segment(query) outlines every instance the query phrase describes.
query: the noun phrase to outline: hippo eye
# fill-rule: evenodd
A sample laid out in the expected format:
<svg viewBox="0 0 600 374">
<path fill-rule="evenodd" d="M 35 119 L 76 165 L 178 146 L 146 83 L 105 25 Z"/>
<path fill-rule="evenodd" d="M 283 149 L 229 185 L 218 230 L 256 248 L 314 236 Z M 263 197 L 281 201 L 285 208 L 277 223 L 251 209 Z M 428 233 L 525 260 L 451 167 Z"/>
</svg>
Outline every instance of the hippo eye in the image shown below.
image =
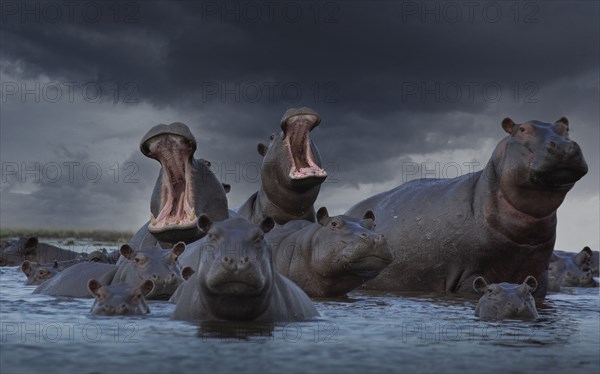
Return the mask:
<svg viewBox="0 0 600 374">
<path fill-rule="evenodd" d="M 332 227 L 338 227 L 339 225 L 336 221 L 332 221 L 331 224 Z"/>
<path fill-rule="evenodd" d="M 270 136 L 270 140 L 273 140 L 275 138 L 275 134 L 271 134 Z"/>
<path fill-rule="evenodd" d="M 525 128 L 521 127 L 519 129 L 520 132 L 525 132 Z"/>
</svg>

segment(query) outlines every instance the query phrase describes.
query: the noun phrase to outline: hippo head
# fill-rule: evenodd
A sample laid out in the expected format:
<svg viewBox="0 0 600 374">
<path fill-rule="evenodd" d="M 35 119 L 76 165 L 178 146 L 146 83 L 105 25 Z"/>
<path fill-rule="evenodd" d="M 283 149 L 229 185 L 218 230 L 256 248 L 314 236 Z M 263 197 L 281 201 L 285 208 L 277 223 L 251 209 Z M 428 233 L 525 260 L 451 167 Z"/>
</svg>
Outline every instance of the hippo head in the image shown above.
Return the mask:
<svg viewBox="0 0 600 374">
<path fill-rule="evenodd" d="M 28 259 L 32 261 L 36 258 L 37 251 L 39 244 L 38 237 L 30 237 L 28 238 L 21 238 L 8 247 L 2 250 L 0 257 L 0 266 L 17 266 L 23 262 L 23 260 Z"/>
<path fill-rule="evenodd" d="M 40 264 L 36 262 L 32 262 L 26 259 L 21 265 L 21 269 L 27 278 L 25 285 L 38 285 L 51 278 L 60 272 L 59 265 L 56 260 L 51 264 Z"/>
<path fill-rule="evenodd" d="M 270 248 L 264 243 L 264 234 L 272 229 L 274 222 L 270 217 L 264 219 L 260 225 L 256 225 L 240 217 L 232 218 L 213 224 L 206 215 L 201 215 L 199 219 L 203 228 L 207 233 L 201 246 L 200 263 L 197 273 L 197 278 L 191 279 L 199 282 L 199 288 L 206 305 L 213 315 L 220 319 L 231 320 L 252 320 L 263 314 L 268 307 L 273 285 L 274 272 Z"/>
<path fill-rule="evenodd" d="M 502 123 L 503 129 L 510 135 L 498 145 L 500 160 L 495 160 L 496 172 L 500 177 L 501 190 L 504 196 L 511 204 L 515 205 L 522 211 L 536 217 L 543 217 L 555 211 L 562 202 L 567 192 L 573 187 L 575 183 L 587 173 L 588 167 L 584 159 L 581 149 L 577 143 L 569 138 L 569 121 L 564 117 L 553 123 L 546 123 L 538 121 L 531 121 L 516 125 L 510 118 L 505 118 Z M 540 195 L 544 203 L 540 203 Z M 532 194 L 538 198 L 532 199 Z"/>
<path fill-rule="evenodd" d="M 332 279 L 343 277 L 354 278 L 355 282 L 347 292 L 357 287 L 365 281 L 376 277 L 392 260 L 391 250 L 384 236 L 373 231 L 375 217 L 371 209 L 365 212 L 361 220 L 343 215 L 330 217 L 326 208 L 322 206 L 317 213 L 318 224 L 322 226 L 313 237 L 313 247 L 316 252 L 312 254 L 312 267 L 321 277 Z M 342 282 L 334 282 L 340 286 Z"/>
<path fill-rule="evenodd" d="M 145 300 L 145 296 L 152 292 L 155 285 L 151 280 L 147 280 L 138 287 L 131 287 L 130 285 L 123 283 L 107 286 L 102 284 L 95 279 L 88 280 L 88 289 L 95 298 L 95 300 L 90 311 L 92 314 L 109 316 L 116 315 L 143 315 L 149 313 L 149 309 Z"/>
<path fill-rule="evenodd" d="M 532 276 L 528 276 L 522 284 L 500 283 L 488 284 L 483 277 L 479 276 L 473 281 L 473 288 L 478 292 L 483 294 L 478 303 L 475 310 L 475 314 L 483 320 L 499 320 L 508 318 L 512 319 L 535 320 L 539 318 L 532 293 L 537 287 L 537 280 Z"/>
<path fill-rule="evenodd" d="M 271 135 L 271 141 L 268 147 L 262 144 L 258 146 L 259 153 L 264 156 L 262 170 L 262 180 L 269 183 L 262 183 L 266 193 L 270 196 L 276 195 L 280 186 L 292 191 L 304 192 L 316 188 L 317 192 L 328 174 L 321 167 L 321 161 L 319 153 L 315 145 L 310 138 L 310 132 L 319 125 L 321 120 L 318 114 L 309 108 L 293 108 L 286 111 L 281 120 L 281 132 Z"/>
<path fill-rule="evenodd" d="M 111 263 L 111 260 L 110 260 L 106 249 L 102 248 L 104 249 L 92 251 L 88 254 L 87 255 L 85 259 L 87 261 L 94 262 L 107 263 Z"/>
<path fill-rule="evenodd" d="M 196 149 L 196 141 L 190 130 L 185 124 L 177 122 L 169 125 L 160 124 L 151 128 L 141 141 L 140 148 L 143 154 L 160 162 L 162 167 L 151 200 L 151 216 L 148 229 L 159 241 L 172 242 L 180 240 L 192 241 L 197 239 L 203 235 L 197 225 L 197 212 L 202 212 L 205 207 L 201 206 L 203 202 L 196 194 L 203 182 L 209 178 L 214 176 L 205 163 L 198 163 L 198 171 L 194 166 L 194 153 Z M 219 191 L 224 196 L 225 190 Z"/>
<path fill-rule="evenodd" d="M 598 283 L 593 279 L 593 275 L 590 268 L 590 264 L 592 257 L 592 251 L 587 247 L 574 256 L 567 258 L 563 257 L 558 263 L 564 263 L 564 274 L 561 285 L 575 287 L 597 287 Z"/>
<path fill-rule="evenodd" d="M 182 280 L 177 261 L 178 256 L 184 252 L 186 246 L 182 241 L 173 246 L 172 250 L 166 250 L 159 247 L 151 248 L 142 248 L 137 251 L 125 243 L 120 249 L 120 253 L 127 261 L 121 265 L 124 269 L 125 277 L 119 280 L 124 281 L 131 285 L 135 285 L 140 284 L 147 280 L 153 280 L 154 286 L 150 293 L 146 297 L 154 299 L 160 299 L 169 298 L 180 284 Z"/>
</svg>

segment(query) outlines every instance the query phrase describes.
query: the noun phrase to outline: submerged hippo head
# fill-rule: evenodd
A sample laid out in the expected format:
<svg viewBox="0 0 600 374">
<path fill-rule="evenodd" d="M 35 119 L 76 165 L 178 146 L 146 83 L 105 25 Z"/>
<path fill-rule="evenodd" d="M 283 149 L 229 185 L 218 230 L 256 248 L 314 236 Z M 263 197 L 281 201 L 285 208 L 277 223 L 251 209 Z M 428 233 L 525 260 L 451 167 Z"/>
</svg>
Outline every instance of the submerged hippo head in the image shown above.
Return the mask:
<svg viewBox="0 0 600 374">
<path fill-rule="evenodd" d="M 343 215 L 330 217 L 326 208 L 322 206 L 317 213 L 317 219 L 320 226 L 314 234 L 311 247 L 313 253 L 308 253 L 309 269 L 303 269 L 304 273 L 309 276 L 302 288 L 311 296 L 340 296 L 356 288 L 366 281 L 375 277 L 393 260 L 390 248 L 383 235 L 373 232 L 375 216 L 372 211 L 368 210 L 364 213 L 362 220 Z"/>
<path fill-rule="evenodd" d="M 597 287 L 598 283 L 594 280 L 590 265 L 592 257 L 592 251 L 587 247 L 575 255 L 570 255 L 568 254 L 563 256 L 554 254 L 549 265 L 549 269 L 557 268 L 562 271 L 560 278 L 562 286 L 579 287 Z"/>
<path fill-rule="evenodd" d="M 502 283 L 487 284 L 484 278 L 480 276 L 473 281 L 473 288 L 478 292 L 483 294 L 478 303 L 475 310 L 475 314 L 483 320 L 520 319 L 529 320 L 535 320 L 539 318 L 532 293 L 537 287 L 537 280 L 532 276 L 528 276 L 522 284 Z"/>
<path fill-rule="evenodd" d="M 90 312 L 93 314 L 110 316 L 115 315 L 141 315 L 149 313 L 149 309 L 145 300 L 145 296 L 152 292 L 154 284 L 151 280 L 147 280 L 137 287 L 133 287 L 124 283 L 114 284 L 109 286 L 103 285 L 95 279 L 88 280 L 88 289 L 95 298 Z"/>
<path fill-rule="evenodd" d="M 152 195 L 151 206 L 151 219 L 147 229 L 159 240 L 172 243 L 181 240 L 189 242 L 200 238 L 203 234 L 197 226 L 197 214 L 206 213 L 221 220 L 227 217 L 227 206 L 224 186 L 216 180 L 215 176 L 209 168 L 210 164 L 206 161 L 194 160 L 193 156 L 196 149 L 196 141 L 190 130 L 185 124 L 177 122 L 169 125 L 161 124 L 153 127 L 142 139 L 140 149 L 145 156 L 158 160 L 162 167 Z"/>
<path fill-rule="evenodd" d="M 38 237 L 30 237 L 28 238 L 21 238 L 17 241 L 14 242 L 9 246 L 2 250 L 0 254 L 0 266 L 17 266 L 27 259 L 31 261 L 38 260 L 36 254 L 39 244 Z"/>
<path fill-rule="evenodd" d="M 273 266 L 270 249 L 265 245 L 264 234 L 274 226 L 274 221 L 270 218 L 265 219 L 260 225 L 253 224 L 243 218 L 231 218 L 225 221 L 214 223 L 206 216 L 200 216 L 202 227 L 207 231 L 207 235 L 203 240 L 200 255 L 200 264 L 197 272 L 188 282 L 197 280 L 201 296 L 207 309 L 219 319 L 234 320 L 252 320 L 263 314 L 269 305 L 273 283 Z"/>
<path fill-rule="evenodd" d="M 25 285 L 38 285 L 51 278 L 60 272 L 59 264 L 56 260 L 51 264 L 40 264 L 36 262 L 32 262 L 26 259 L 21 265 L 21 269 L 27 278 Z"/>
<path fill-rule="evenodd" d="M 291 109 L 287 110 L 282 118 L 281 123 L 282 132 L 271 135 L 271 141 L 269 147 L 259 144 L 259 153 L 264 156 L 262 171 L 263 181 L 269 181 L 263 184 L 268 196 L 279 193 L 279 187 L 299 191 L 306 191 L 317 187 L 317 194 L 320 185 L 326 178 L 327 174 L 325 170 L 321 168 L 321 161 L 319 153 L 315 145 L 310 138 L 310 132 L 319 125 L 321 120 L 318 114 L 309 108 Z"/>
<path fill-rule="evenodd" d="M 554 123 L 546 123 L 538 121 L 530 121 L 520 124 L 516 124 L 509 118 L 503 119 L 502 128 L 511 135 L 500 143 L 500 159 L 494 160 L 497 169 L 497 173 L 500 177 L 501 191 L 507 202 L 525 213 L 537 217 L 543 217 L 555 211 L 562 202 L 567 192 L 573 187 L 575 183 L 587 173 L 588 167 L 584 159 L 581 149 L 577 143 L 569 138 L 569 121 L 563 117 Z"/>
<path fill-rule="evenodd" d="M 177 262 L 177 257 L 183 253 L 185 249 L 185 245 L 182 241 L 173 246 L 172 250 L 166 250 L 159 247 L 149 248 L 143 248 L 136 251 L 125 243 L 120 249 L 120 253 L 126 260 L 120 265 L 113 282 L 124 282 L 132 286 L 137 286 L 147 280 L 153 281 L 154 287 L 146 297 L 156 299 L 168 299 L 176 289 L 182 280 L 179 268 Z"/>
</svg>

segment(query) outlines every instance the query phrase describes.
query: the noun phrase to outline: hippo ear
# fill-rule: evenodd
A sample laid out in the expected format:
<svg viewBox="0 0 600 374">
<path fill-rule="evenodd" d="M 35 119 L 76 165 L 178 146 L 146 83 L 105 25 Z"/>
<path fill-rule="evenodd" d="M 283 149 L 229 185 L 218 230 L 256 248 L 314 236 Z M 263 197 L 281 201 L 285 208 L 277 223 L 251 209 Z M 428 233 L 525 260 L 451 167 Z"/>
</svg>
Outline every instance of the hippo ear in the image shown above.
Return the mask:
<svg viewBox="0 0 600 374">
<path fill-rule="evenodd" d="M 127 244 L 123 244 L 120 248 L 120 250 L 119 251 L 122 256 L 132 261 L 134 252 L 135 252 L 133 248 Z"/>
<path fill-rule="evenodd" d="M 275 222 L 273 218 L 271 217 L 268 217 L 264 218 L 260 225 L 261 229 L 265 234 L 272 230 L 275 224 Z"/>
<path fill-rule="evenodd" d="M 179 256 L 185 251 L 186 247 L 185 243 L 181 241 L 180 241 L 173 246 L 172 251 L 176 256 Z"/>
<path fill-rule="evenodd" d="M 21 264 L 21 269 L 24 274 L 28 276 L 29 276 L 32 270 L 32 265 L 30 261 L 26 260 Z"/>
<path fill-rule="evenodd" d="M 53 263 L 53 268 L 58 269 L 59 267 L 59 262 L 55 259 Z"/>
<path fill-rule="evenodd" d="M 268 150 L 268 146 L 262 143 L 259 143 L 257 146 L 258 153 L 262 156 L 264 157 L 266 154 Z"/>
<path fill-rule="evenodd" d="M 231 190 L 231 185 L 227 183 L 222 183 L 222 185 L 226 193 L 229 193 Z"/>
<path fill-rule="evenodd" d="M 98 291 L 102 288 L 102 284 L 98 281 L 95 279 L 90 279 L 88 282 L 87 286 L 89 291 L 95 296 L 99 295 L 98 294 Z"/>
<path fill-rule="evenodd" d="M 33 254 L 36 250 L 38 246 L 39 242 L 37 237 L 32 237 L 27 240 L 23 246 L 23 254 Z"/>
<path fill-rule="evenodd" d="M 535 277 L 531 276 L 527 276 L 523 283 L 524 284 L 528 285 L 531 289 L 531 292 L 535 291 L 538 285 L 538 283 Z"/>
<path fill-rule="evenodd" d="M 133 295 L 136 296 L 136 292 L 140 292 L 145 296 L 147 296 L 154 289 L 155 285 L 155 283 L 151 280 L 146 280 L 137 288 L 132 291 Z"/>
<path fill-rule="evenodd" d="M 317 212 L 317 222 L 324 226 L 325 223 L 325 219 L 329 218 L 329 214 L 326 207 L 321 207 Z"/>
<path fill-rule="evenodd" d="M 568 127 L 567 128 L 569 127 L 569 122 L 567 118 L 563 116 L 564 117 L 561 117 L 558 121 L 557 119 L 556 123 L 560 123 L 559 122 L 564 124 Z"/>
<path fill-rule="evenodd" d="M 484 278 L 482 276 L 478 276 L 473 282 L 473 287 L 476 292 L 483 293 L 487 287 L 488 285 Z"/>
<path fill-rule="evenodd" d="M 188 280 L 195 272 L 190 266 L 185 266 L 182 270 L 182 272 L 181 273 L 184 280 Z"/>
<path fill-rule="evenodd" d="M 516 125 L 513 120 L 507 117 L 502 122 L 502 127 L 506 133 L 507 132 L 508 134 L 512 134 L 513 127 L 516 126 Z"/>
<path fill-rule="evenodd" d="M 209 231 L 213 223 L 209 217 L 205 214 L 203 214 L 198 217 L 198 227 L 203 231 L 206 233 Z"/>
<path fill-rule="evenodd" d="M 583 250 L 573 257 L 573 261 L 576 265 L 580 267 L 585 264 L 588 263 L 592 256 L 591 251 L 587 252 L 584 248 Z"/>
<path fill-rule="evenodd" d="M 367 210 L 364 214 L 362 218 L 363 220 L 367 220 L 365 227 L 371 230 L 373 230 L 375 226 L 375 216 L 372 210 Z"/>
</svg>

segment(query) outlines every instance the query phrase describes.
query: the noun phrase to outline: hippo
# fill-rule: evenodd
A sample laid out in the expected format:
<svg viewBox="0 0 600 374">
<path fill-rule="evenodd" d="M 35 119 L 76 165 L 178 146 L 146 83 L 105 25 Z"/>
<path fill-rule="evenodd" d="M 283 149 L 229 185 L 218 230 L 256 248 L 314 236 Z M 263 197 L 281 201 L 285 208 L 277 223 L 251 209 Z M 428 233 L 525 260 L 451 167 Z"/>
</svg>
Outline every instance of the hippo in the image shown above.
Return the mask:
<svg viewBox="0 0 600 374">
<path fill-rule="evenodd" d="M 276 271 L 293 281 L 297 285 L 310 297 L 338 297 L 343 296 L 379 274 L 392 260 L 391 250 L 383 235 L 373 232 L 375 215 L 370 210 L 366 211 L 361 219 L 354 218 L 342 215 L 330 217 L 326 208 L 322 207 L 317 212 L 317 222 L 313 223 L 305 220 L 296 220 L 274 228 L 264 238 L 273 248 L 273 259 Z"/>
<path fill-rule="evenodd" d="M 480 276 L 473 281 L 473 289 L 479 293 L 483 293 L 475 309 L 475 313 L 480 319 L 485 320 L 519 319 L 526 320 L 538 320 L 539 318 L 534 299 L 532 293 L 536 288 L 538 284 L 534 276 L 527 276 L 522 284 L 504 283 L 506 282 L 489 284 Z"/>
<path fill-rule="evenodd" d="M 267 217 L 258 226 L 241 217 L 235 217 L 219 222 L 213 222 L 205 215 L 201 215 L 199 222 L 207 234 L 204 238 L 188 246 L 187 257 L 180 261 L 196 270 L 183 285 L 176 302 L 173 318 L 180 320 L 237 320 L 267 322 L 300 321 L 319 315 L 308 296 L 297 285 L 275 271 L 270 248 L 264 240 L 264 234 L 269 232 L 274 225 L 273 218 Z"/>
<path fill-rule="evenodd" d="M 27 278 L 24 285 L 38 285 L 51 278 L 60 272 L 59 265 L 58 261 L 55 261 L 51 264 L 40 264 L 36 262 L 32 262 L 28 260 L 25 260 L 20 267 L 23 273 L 25 274 Z"/>
<path fill-rule="evenodd" d="M 94 262 L 84 262 L 70 267 L 51 279 L 43 283 L 35 289 L 34 293 L 46 294 L 56 296 L 81 297 L 91 297 L 87 288 L 87 282 L 91 279 L 95 279 L 105 286 L 120 283 L 125 283 L 132 287 L 137 287 L 147 280 L 152 280 L 154 285 L 150 293 L 146 295 L 146 299 L 169 299 L 182 280 L 176 257 L 182 254 L 185 249 L 185 243 L 179 242 L 169 250 L 158 247 L 143 248 L 135 250 L 127 244 L 121 246 L 120 253 L 124 260 L 117 265 Z"/>
<path fill-rule="evenodd" d="M 147 280 L 137 287 L 133 287 L 125 283 L 120 283 L 109 285 L 104 285 L 95 279 L 90 279 L 87 284 L 88 289 L 95 299 L 90 311 L 91 314 L 108 316 L 119 315 L 144 315 L 150 312 L 149 308 L 145 300 L 145 295 L 149 294 L 154 288 L 154 281 Z"/>
<path fill-rule="evenodd" d="M 228 218 L 228 206 L 226 193 L 229 186 L 221 184 L 210 169 L 210 161 L 193 158 L 196 148 L 196 140 L 187 126 L 182 123 L 176 122 L 169 125 L 160 124 L 150 129 L 141 140 L 140 149 L 145 156 L 157 160 L 162 166 L 152 194 L 150 208 L 150 220 L 132 238 L 128 243 L 135 248 L 154 246 L 159 241 L 163 247 L 170 246 L 180 241 L 190 243 L 200 238 L 205 234 L 197 227 L 197 217 L 203 213 L 210 215 L 215 220 L 222 220 Z"/>
<path fill-rule="evenodd" d="M 594 280 L 590 265 L 593 253 L 589 247 L 586 247 L 578 253 L 567 252 L 555 250 L 553 254 L 548 269 L 549 291 L 560 292 L 561 286 L 576 287 L 598 287 L 598 283 Z"/>
<path fill-rule="evenodd" d="M 573 185 L 588 172 L 588 168 L 578 144 L 569 138 L 569 121 L 563 117 L 554 123 L 535 121 L 516 124 L 509 118 L 502 120 L 502 127 L 509 135 L 499 142 L 485 168 L 480 171 L 449 179 L 423 179 L 410 181 L 391 190 L 375 195 L 351 207 L 346 214 L 357 218 L 367 210 L 372 210 L 378 218 L 377 230 L 385 235 L 393 251 L 394 260 L 380 275 L 366 284 L 367 289 L 402 292 L 448 292 L 471 293 L 473 280 L 478 276 L 483 276 L 493 283 L 503 282 L 520 283 L 530 274 L 540 283 L 533 296 L 543 300 L 547 291 L 547 271 L 556 237 L 556 211 Z"/>
<path fill-rule="evenodd" d="M 310 133 L 322 121 L 317 113 L 309 108 L 291 108 L 285 112 L 280 123 L 282 132 L 271 135 L 269 147 L 263 144 L 258 144 L 258 153 L 263 156 L 261 172 L 261 188 L 255 193 L 236 211 L 241 215 L 257 225 L 267 217 L 272 217 L 277 224 L 284 224 L 289 221 L 303 219 L 315 222 L 316 218 L 313 205 L 318 196 L 321 184 L 325 181 L 327 174 L 325 170 L 321 168 L 321 158 L 316 146 L 310 137 Z"/>
<path fill-rule="evenodd" d="M 39 243 L 38 237 L 31 237 L 27 238 L 22 238 L 3 250 L 0 257 L 0 266 L 19 266 L 23 261 L 28 260 L 32 262 L 45 263 L 51 263 L 55 260 L 60 261 L 64 261 L 76 259 L 79 255 L 79 254 L 73 251 L 64 249 L 44 243 Z"/>
<path fill-rule="evenodd" d="M 593 276 L 595 277 L 599 277 L 600 275 L 600 251 L 596 250 L 592 251 L 592 257 L 590 263 L 590 272 L 591 270 Z M 591 250 L 588 246 L 583 249 L 587 248 Z"/>
</svg>

